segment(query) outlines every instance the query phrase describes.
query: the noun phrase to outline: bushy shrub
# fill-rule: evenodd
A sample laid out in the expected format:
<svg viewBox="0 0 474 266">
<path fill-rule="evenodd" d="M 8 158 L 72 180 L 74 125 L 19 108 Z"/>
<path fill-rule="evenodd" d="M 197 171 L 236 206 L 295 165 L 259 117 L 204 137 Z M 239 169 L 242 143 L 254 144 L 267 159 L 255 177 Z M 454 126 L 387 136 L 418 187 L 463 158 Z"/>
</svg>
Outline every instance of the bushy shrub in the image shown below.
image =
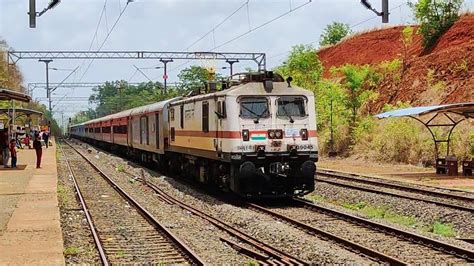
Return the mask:
<svg viewBox="0 0 474 266">
<path fill-rule="evenodd" d="M 427 48 L 434 44 L 443 33 L 452 26 L 459 17 L 459 13 L 463 2 L 463 0 L 420 0 L 416 3 L 408 2 L 413 12 L 415 18 L 420 25 L 419 32 L 422 35 L 424 47 Z"/>
</svg>

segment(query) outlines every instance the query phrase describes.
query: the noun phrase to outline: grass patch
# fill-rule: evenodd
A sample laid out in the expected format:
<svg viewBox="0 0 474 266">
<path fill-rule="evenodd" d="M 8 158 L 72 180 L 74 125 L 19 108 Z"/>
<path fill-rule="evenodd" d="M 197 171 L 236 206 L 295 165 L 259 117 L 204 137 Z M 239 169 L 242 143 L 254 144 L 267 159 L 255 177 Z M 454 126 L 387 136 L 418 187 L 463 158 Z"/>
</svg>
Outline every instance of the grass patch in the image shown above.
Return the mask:
<svg viewBox="0 0 474 266">
<path fill-rule="evenodd" d="M 418 221 L 415 216 L 401 215 L 389 210 L 388 206 L 374 206 L 370 205 L 365 202 L 350 203 L 338 201 L 333 201 L 324 197 L 324 196 L 312 194 L 312 195 L 305 196 L 314 202 L 321 202 L 328 203 L 340 206 L 344 208 L 358 212 L 366 216 L 371 219 L 382 219 L 391 223 L 421 230 L 422 232 L 427 232 L 446 237 L 456 237 L 457 232 L 452 224 L 447 224 L 437 221 L 431 224 L 428 224 Z"/>
<path fill-rule="evenodd" d="M 63 184 L 58 184 L 57 186 L 57 190 L 58 198 L 60 203 L 65 205 L 66 204 L 67 204 L 69 200 L 68 193 L 66 186 L 62 185 Z"/>
<path fill-rule="evenodd" d="M 412 216 L 400 215 L 393 212 L 389 211 L 387 207 L 383 206 L 373 206 L 369 205 L 364 202 L 360 202 L 355 204 L 342 203 L 342 207 L 360 212 L 371 218 L 383 219 L 393 223 L 411 227 L 417 227 L 419 224 L 416 219 Z"/>
<path fill-rule="evenodd" d="M 61 153 L 59 149 L 57 147 L 56 150 L 56 159 L 58 162 L 61 158 Z"/>
<path fill-rule="evenodd" d="M 445 224 L 441 222 L 437 221 L 431 226 L 431 227 L 429 231 L 435 234 L 447 237 L 455 237 L 457 234 L 456 230 L 454 229 L 452 224 Z"/>
<path fill-rule="evenodd" d="M 124 165 L 120 164 L 118 166 L 117 164 L 116 171 L 121 173 L 125 172 L 125 168 Z"/>
<path fill-rule="evenodd" d="M 312 195 L 308 195 L 308 197 L 311 201 L 316 202 L 323 202 L 328 200 L 324 197 L 320 195 L 314 194 L 310 194 Z"/>
<path fill-rule="evenodd" d="M 454 188 L 458 189 L 469 190 L 474 190 L 474 186 L 454 186 Z"/>
<path fill-rule="evenodd" d="M 257 261 L 253 259 L 250 259 L 246 261 L 244 265 L 249 266 L 255 266 L 259 265 Z"/>
<path fill-rule="evenodd" d="M 64 255 L 76 255 L 80 253 L 80 249 L 78 247 L 70 246 L 68 247 L 64 250 Z"/>
</svg>

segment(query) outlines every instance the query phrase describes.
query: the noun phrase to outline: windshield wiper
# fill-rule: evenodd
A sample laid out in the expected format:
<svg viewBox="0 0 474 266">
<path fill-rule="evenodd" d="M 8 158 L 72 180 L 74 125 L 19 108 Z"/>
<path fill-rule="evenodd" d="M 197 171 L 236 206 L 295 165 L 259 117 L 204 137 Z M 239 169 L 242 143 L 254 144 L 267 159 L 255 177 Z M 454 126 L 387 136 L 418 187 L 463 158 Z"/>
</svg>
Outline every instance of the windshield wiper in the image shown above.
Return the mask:
<svg viewBox="0 0 474 266">
<path fill-rule="evenodd" d="M 283 108 L 283 110 L 285 114 L 289 119 L 290 124 L 291 123 L 294 123 L 295 122 L 291 115 L 290 116 L 286 108 L 286 105 L 284 105 Z"/>
<path fill-rule="evenodd" d="M 268 107 L 265 107 L 267 108 L 263 111 L 262 112 L 259 116 L 258 114 L 257 117 L 254 121 L 255 124 L 258 124 L 259 123 L 259 119 L 263 117 L 264 114 L 268 111 Z"/>
<path fill-rule="evenodd" d="M 262 118 L 264 114 L 268 111 L 268 107 L 266 107 L 266 109 L 259 115 L 255 113 L 255 112 L 248 108 L 244 105 L 241 105 L 242 109 L 243 108 L 252 114 L 256 116 L 255 120 L 254 118 L 254 123 L 257 124 L 259 123 L 259 119 Z"/>
</svg>

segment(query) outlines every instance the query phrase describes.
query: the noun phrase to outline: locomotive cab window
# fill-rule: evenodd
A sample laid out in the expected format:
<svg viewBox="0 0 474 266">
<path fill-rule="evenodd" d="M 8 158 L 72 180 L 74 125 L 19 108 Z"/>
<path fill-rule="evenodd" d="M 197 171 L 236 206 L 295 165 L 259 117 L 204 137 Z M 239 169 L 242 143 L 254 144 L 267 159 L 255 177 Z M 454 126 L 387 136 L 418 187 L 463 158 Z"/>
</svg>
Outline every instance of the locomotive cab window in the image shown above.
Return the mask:
<svg viewBox="0 0 474 266">
<path fill-rule="evenodd" d="M 303 117 L 307 116 L 305 108 L 306 98 L 301 96 L 283 96 L 277 99 L 277 115 L 279 118 L 283 118 L 292 120 L 293 117 Z"/>
<path fill-rule="evenodd" d="M 255 119 L 266 118 L 270 116 L 269 107 L 269 105 L 266 97 L 245 97 L 240 100 L 240 117 L 246 119 Z"/>
</svg>

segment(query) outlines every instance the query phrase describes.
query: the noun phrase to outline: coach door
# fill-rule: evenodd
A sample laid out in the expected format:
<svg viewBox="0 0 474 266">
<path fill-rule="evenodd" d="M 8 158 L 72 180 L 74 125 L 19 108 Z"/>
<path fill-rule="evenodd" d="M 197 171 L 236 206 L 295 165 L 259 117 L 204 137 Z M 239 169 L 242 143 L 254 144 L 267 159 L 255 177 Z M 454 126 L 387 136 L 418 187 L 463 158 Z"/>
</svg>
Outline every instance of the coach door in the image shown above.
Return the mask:
<svg viewBox="0 0 474 266">
<path fill-rule="evenodd" d="M 160 143 L 160 138 L 159 134 L 160 130 L 159 117 L 159 112 L 158 112 L 156 113 L 155 114 L 155 126 L 156 142 L 156 149 L 160 149 L 159 145 Z"/>
</svg>

